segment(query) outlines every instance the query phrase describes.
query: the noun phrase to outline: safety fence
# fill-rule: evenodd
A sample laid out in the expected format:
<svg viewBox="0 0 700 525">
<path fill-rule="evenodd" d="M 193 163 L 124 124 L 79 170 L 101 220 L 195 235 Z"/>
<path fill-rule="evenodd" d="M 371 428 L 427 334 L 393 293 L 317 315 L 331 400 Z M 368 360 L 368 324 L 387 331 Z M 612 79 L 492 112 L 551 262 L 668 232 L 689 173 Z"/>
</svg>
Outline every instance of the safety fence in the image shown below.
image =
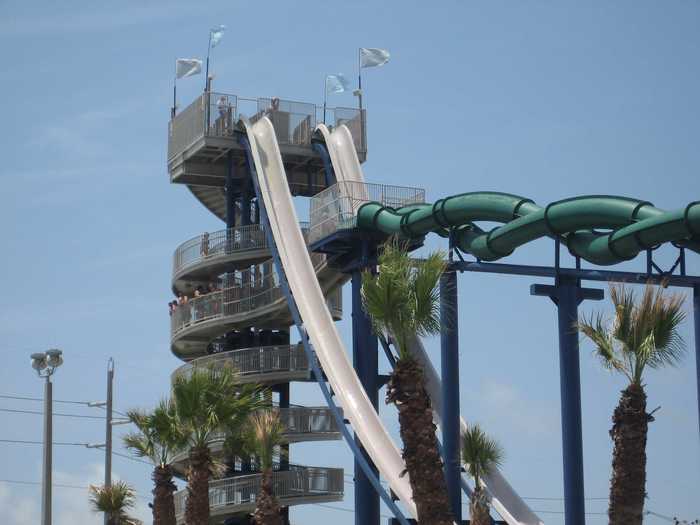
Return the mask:
<svg viewBox="0 0 700 525">
<path fill-rule="evenodd" d="M 294 499 L 316 501 L 320 499 L 324 501 L 332 501 L 342 498 L 344 490 L 344 480 L 343 469 L 316 467 L 291 466 L 290 470 L 273 472 L 272 477 L 272 483 L 273 493 L 280 502 L 287 505 L 294 504 Z M 260 492 L 262 481 L 262 474 L 253 474 L 213 481 L 209 482 L 209 498 L 210 512 L 214 515 L 228 511 L 227 507 L 234 507 L 229 510 L 235 512 L 239 506 L 241 511 L 253 508 Z M 175 512 L 178 522 L 183 521 L 187 494 L 187 490 L 182 490 L 175 493 Z"/>
<path fill-rule="evenodd" d="M 245 115 L 252 123 L 266 115 L 274 127 L 279 144 L 310 147 L 314 130 L 318 122 L 326 121 L 332 126 L 346 125 L 351 133 L 358 153 L 366 153 L 366 113 L 356 108 L 326 108 L 326 116 L 330 115 L 330 121 L 322 117 L 323 107 L 314 104 L 280 99 L 274 97 L 250 98 L 240 97 L 236 95 L 216 92 L 205 92 L 182 111 L 174 116 L 169 123 L 168 161 L 181 154 L 197 141 L 205 137 L 233 137 L 239 118 Z"/>
<path fill-rule="evenodd" d="M 425 202 L 425 190 L 419 188 L 367 183 L 356 181 L 341 181 L 311 197 L 310 210 L 310 219 L 309 242 L 314 243 L 340 230 L 355 229 L 357 212 L 362 205 L 369 202 L 376 202 L 395 209 L 414 204 L 420 204 Z"/>
</svg>

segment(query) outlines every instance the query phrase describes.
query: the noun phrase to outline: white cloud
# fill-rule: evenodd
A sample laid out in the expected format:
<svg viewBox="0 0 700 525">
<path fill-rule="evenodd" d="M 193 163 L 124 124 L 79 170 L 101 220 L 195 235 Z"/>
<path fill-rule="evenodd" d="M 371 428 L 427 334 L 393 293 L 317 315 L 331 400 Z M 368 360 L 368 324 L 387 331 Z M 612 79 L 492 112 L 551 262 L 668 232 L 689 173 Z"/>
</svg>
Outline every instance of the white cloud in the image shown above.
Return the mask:
<svg viewBox="0 0 700 525">
<path fill-rule="evenodd" d="M 54 471 L 53 479 L 54 483 L 52 514 L 54 525 L 101 525 L 103 521 L 102 515 L 94 513 L 90 508 L 87 488 L 83 489 L 59 487 L 59 485 L 67 485 L 81 487 L 103 483 L 104 477 L 104 468 L 102 464 L 96 463 L 91 463 L 81 467 L 77 472 Z M 22 488 L 6 484 L 0 482 L 0 514 L 3 525 L 35 525 L 40 522 L 41 494 L 40 485 L 32 486 L 33 496 L 25 495 L 26 491 Z M 144 498 L 138 497 L 136 506 L 129 514 L 149 524 L 152 518 L 151 512 Z M 120 479 L 115 472 L 114 479 Z"/>
</svg>

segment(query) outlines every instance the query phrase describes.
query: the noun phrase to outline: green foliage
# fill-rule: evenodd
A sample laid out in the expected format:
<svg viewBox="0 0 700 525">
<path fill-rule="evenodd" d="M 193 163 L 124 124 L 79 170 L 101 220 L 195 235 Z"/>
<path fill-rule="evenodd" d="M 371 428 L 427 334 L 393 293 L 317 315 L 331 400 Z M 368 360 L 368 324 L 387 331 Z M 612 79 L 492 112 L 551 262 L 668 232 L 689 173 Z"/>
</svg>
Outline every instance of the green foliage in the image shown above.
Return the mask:
<svg viewBox="0 0 700 525">
<path fill-rule="evenodd" d="M 432 252 L 425 260 L 418 262 L 411 260 L 405 245 L 394 239 L 385 244 L 378 260 L 378 273 L 364 272 L 362 276 L 362 295 L 364 309 L 371 317 L 376 333 L 389 333 L 395 339 L 400 358 L 409 357 L 408 345 L 411 337 L 432 335 L 440 331 L 439 293 L 439 281 L 446 268 L 443 252 Z"/>
<path fill-rule="evenodd" d="M 177 376 L 174 382 L 172 392 L 178 428 L 177 432 L 189 447 L 205 448 L 211 435 L 220 429 L 235 429 L 241 427 L 251 412 L 261 406 L 262 402 L 260 389 L 257 385 L 241 383 L 232 367 L 212 368 L 194 368 L 190 374 Z"/>
<path fill-rule="evenodd" d="M 476 487 L 480 488 L 483 477 L 489 475 L 497 467 L 501 465 L 504 457 L 503 449 L 497 441 L 491 438 L 482 430 L 477 423 L 468 427 L 467 431 L 462 436 L 462 461 L 467 464 L 467 471 L 474 478 Z"/>
<path fill-rule="evenodd" d="M 135 525 L 141 522 L 127 515 L 127 510 L 134 507 L 135 501 L 135 491 L 126 482 L 120 481 L 116 481 L 110 487 L 102 486 L 90 486 L 89 490 L 90 494 L 90 503 L 94 512 L 99 513 L 106 513 L 111 523 L 115 525 Z"/>
<path fill-rule="evenodd" d="M 626 376 L 631 383 L 641 385 L 645 368 L 660 368 L 667 365 L 676 365 L 684 355 L 686 348 L 678 328 L 685 318 L 685 314 L 683 310 L 684 296 L 679 294 L 666 294 L 661 287 L 647 284 L 641 298 L 638 302 L 634 292 L 623 285 L 610 285 L 610 296 L 615 308 L 615 317 L 611 327 L 604 319 L 601 313 L 593 314 L 588 319 L 584 317 L 578 324 L 578 330 L 595 344 L 595 353 L 601 360 L 605 368 L 617 371 Z"/>
<path fill-rule="evenodd" d="M 165 466 L 169 464 L 175 454 L 182 450 L 185 444 L 185 438 L 182 434 L 179 427 L 174 403 L 170 400 L 162 400 L 152 412 L 132 410 L 127 413 L 128 417 L 137 428 L 139 432 L 133 432 L 123 437 L 124 445 L 139 457 L 145 457 L 149 459 L 156 465 Z"/>
<path fill-rule="evenodd" d="M 260 458 L 261 466 L 263 470 L 272 469 L 274 448 L 284 443 L 284 433 L 285 429 L 284 425 L 280 419 L 278 411 L 271 409 L 257 411 L 249 416 L 246 437 L 247 449 L 251 451 Z"/>
</svg>

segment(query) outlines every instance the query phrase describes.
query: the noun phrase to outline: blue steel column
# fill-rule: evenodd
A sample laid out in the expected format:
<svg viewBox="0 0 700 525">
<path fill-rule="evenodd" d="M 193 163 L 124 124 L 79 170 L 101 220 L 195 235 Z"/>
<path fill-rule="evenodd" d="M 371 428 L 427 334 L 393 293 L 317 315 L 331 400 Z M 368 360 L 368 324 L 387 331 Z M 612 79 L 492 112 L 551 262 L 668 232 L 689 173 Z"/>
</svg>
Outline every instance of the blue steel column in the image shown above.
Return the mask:
<svg viewBox="0 0 700 525">
<path fill-rule="evenodd" d="M 379 386 L 378 371 L 378 342 L 373 333 L 371 322 L 362 306 L 361 293 L 361 268 L 356 268 L 352 274 L 352 323 L 353 345 L 353 364 L 359 378 L 373 406 L 377 411 Z M 355 461 L 354 471 L 355 525 L 380 525 L 380 513 L 379 496 L 362 470 L 359 464 Z M 378 471 L 355 435 L 355 440 L 376 475 Z"/>
<path fill-rule="evenodd" d="M 579 349 L 579 337 L 575 324 L 578 320 L 578 304 L 585 299 L 602 300 L 603 291 L 594 289 L 582 289 L 576 278 L 559 276 L 555 286 L 539 285 L 532 285 L 531 290 L 532 295 L 549 296 L 557 306 L 558 318 L 560 377 L 560 390 L 564 491 L 565 525 L 585 525 L 585 502 L 582 434 L 581 399 Z"/>
<path fill-rule="evenodd" d="M 585 506 L 583 460 L 581 403 L 580 384 L 579 341 L 574 325 L 578 319 L 578 287 L 569 281 L 559 286 L 558 305 L 559 352 L 560 364 L 560 383 L 564 484 L 565 510 L 565 523 L 569 525 L 585 523 Z"/>
<path fill-rule="evenodd" d="M 693 306 L 694 328 L 694 334 L 696 358 L 696 380 L 697 390 L 698 412 L 698 422 L 700 427 L 700 284 L 695 284 L 693 288 Z"/>
<path fill-rule="evenodd" d="M 453 271 L 446 271 L 441 278 L 440 283 L 441 357 L 441 384 L 443 404 L 441 417 L 442 421 L 443 453 L 444 468 L 451 510 L 454 520 L 461 524 L 462 514 L 461 481 L 460 440 L 460 408 L 459 365 L 458 308 L 457 273 Z"/>
</svg>

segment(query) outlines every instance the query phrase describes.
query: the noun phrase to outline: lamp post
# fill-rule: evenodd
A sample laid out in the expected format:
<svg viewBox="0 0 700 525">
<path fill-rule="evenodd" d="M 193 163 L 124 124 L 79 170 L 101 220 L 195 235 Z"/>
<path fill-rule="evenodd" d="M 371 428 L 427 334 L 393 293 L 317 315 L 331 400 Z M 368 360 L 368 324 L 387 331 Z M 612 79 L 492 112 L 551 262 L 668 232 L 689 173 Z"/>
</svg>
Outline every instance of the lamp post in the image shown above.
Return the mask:
<svg viewBox="0 0 700 525">
<path fill-rule="evenodd" d="M 63 362 L 62 351 L 57 349 L 51 349 L 43 353 L 35 353 L 31 355 L 32 366 L 40 377 L 45 379 L 44 396 L 44 428 L 43 451 L 42 496 L 42 514 L 41 525 L 51 525 L 52 463 L 52 389 L 51 376 Z"/>
</svg>

